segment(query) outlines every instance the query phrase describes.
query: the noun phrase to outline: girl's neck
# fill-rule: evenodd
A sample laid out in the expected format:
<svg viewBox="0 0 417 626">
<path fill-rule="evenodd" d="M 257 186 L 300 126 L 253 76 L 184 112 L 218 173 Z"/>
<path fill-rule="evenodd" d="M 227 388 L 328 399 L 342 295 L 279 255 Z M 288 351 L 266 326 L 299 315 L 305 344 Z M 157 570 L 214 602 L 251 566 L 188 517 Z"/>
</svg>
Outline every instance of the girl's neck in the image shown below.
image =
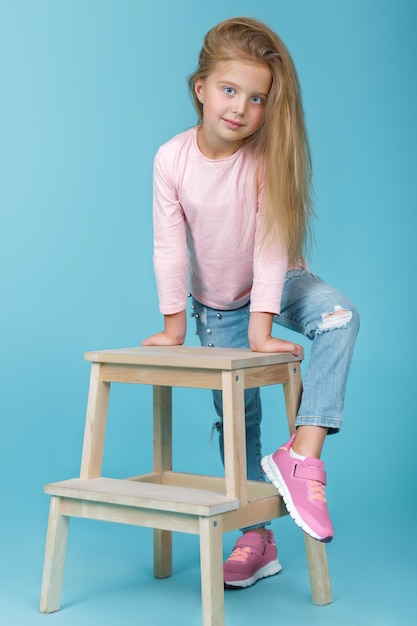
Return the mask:
<svg viewBox="0 0 417 626">
<path fill-rule="evenodd" d="M 202 124 L 197 128 L 196 137 L 197 144 L 201 153 L 207 158 L 213 160 L 218 160 L 228 158 L 237 152 L 241 146 L 241 142 L 230 142 L 219 144 L 210 141 L 207 137 Z"/>
</svg>

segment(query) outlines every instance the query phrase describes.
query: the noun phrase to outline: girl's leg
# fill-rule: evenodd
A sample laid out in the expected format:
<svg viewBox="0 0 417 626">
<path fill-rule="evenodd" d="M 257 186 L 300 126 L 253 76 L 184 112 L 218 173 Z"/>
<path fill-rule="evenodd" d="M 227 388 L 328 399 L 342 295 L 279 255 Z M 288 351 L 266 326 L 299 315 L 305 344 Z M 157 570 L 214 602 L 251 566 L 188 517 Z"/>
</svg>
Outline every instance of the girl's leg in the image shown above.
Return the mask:
<svg viewBox="0 0 417 626">
<path fill-rule="evenodd" d="M 305 434 L 313 431 L 301 428 L 305 426 L 322 426 L 314 437 L 310 434 L 312 450 L 296 450 L 301 454 L 319 457 L 325 434 L 337 433 L 342 426 L 346 385 L 355 342 L 359 327 L 359 315 L 353 303 L 339 291 L 306 270 L 294 270 L 288 272 L 283 292 L 281 314 L 274 319 L 276 323 L 301 333 L 312 341 L 310 357 L 303 385 L 303 394 L 296 421 L 297 435 L 296 439 L 299 446 L 304 442 Z"/>
<path fill-rule="evenodd" d="M 249 307 L 244 307 L 229 311 L 218 311 L 205 306 L 193 299 L 191 315 L 195 317 L 197 331 L 202 346 L 208 346 L 238 348 L 249 348 L 248 337 Z M 247 476 L 249 480 L 265 481 L 265 477 L 260 464 L 262 456 L 261 449 L 261 439 L 260 426 L 262 418 L 262 410 L 259 388 L 245 390 L 245 416 L 247 459 Z M 219 418 L 214 425 L 219 435 L 219 445 L 222 462 L 224 462 L 223 429 L 222 392 L 214 389 L 213 394 L 215 410 Z"/>
<path fill-rule="evenodd" d="M 275 321 L 281 325 L 301 333 L 312 340 L 311 354 L 304 382 L 303 394 L 296 421 L 296 435 L 276 452 L 262 459 L 262 468 L 281 493 L 291 515 L 302 529 L 315 538 L 324 541 L 330 541 L 334 535 L 324 494 L 326 479 L 323 462 L 319 460 L 326 434 L 338 432 L 342 426 L 345 392 L 350 365 L 359 325 L 359 317 L 355 306 L 340 292 L 306 270 L 289 271 L 283 293 L 281 313 Z"/>
<path fill-rule="evenodd" d="M 282 569 L 277 557 L 277 550 L 272 531 L 266 530 L 264 525 L 257 525 L 242 529 L 243 534 L 236 542 L 231 554 L 224 564 L 224 586 L 233 588 L 250 586 L 261 578 L 276 574 Z M 193 301 L 192 315 L 196 318 L 197 330 L 202 346 L 249 348 L 248 337 L 249 307 L 245 307 L 232 311 L 216 311 Z M 261 467 L 261 457 L 260 428 L 262 413 L 259 389 L 245 390 L 245 411 L 247 474 L 249 480 L 265 481 L 265 477 Z M 222 395 L 220 391 L 213 391 L 215 409 L 219 418 L 214 425 L 218 432 L 221 456 L 224 462 Z"/>
</svg>

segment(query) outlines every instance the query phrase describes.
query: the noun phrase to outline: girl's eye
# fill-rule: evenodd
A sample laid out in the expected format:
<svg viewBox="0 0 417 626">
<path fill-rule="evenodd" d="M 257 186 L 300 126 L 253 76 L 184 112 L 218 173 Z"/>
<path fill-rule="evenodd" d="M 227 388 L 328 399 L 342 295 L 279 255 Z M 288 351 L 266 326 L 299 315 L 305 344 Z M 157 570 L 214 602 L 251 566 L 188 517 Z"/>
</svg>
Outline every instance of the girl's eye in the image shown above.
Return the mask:
<svg viewBox="0 0 417 626">
<path fill-rule="evenodd" d="M 235 92 L 234 88 L 230 87 L 224 87 L 224 92 L 228 95 L 233 95 Z"/>
<path fill-rule="evenodd" d="M 252 102 L 256 104 L 263 104 L 264 102 L 263 98 L 259 96 L 256 96 L 252 97 Z"/>
</svg>

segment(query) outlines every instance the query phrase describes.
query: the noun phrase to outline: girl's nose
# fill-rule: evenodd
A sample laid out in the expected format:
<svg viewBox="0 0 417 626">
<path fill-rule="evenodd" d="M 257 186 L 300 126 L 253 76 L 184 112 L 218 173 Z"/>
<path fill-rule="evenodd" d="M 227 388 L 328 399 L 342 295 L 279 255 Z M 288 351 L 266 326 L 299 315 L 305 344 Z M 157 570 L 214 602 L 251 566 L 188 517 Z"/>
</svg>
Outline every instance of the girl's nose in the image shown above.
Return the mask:
<svg viewBox="0 0 417 626">
<path fill-rule="evenodd" d="M 236 100 L 233 104 L 232 110 L 233 114 L 240 116 L 243 116 L 245 111 L 245 105 L 244 101 L 240 100 Z"/>
</svg>

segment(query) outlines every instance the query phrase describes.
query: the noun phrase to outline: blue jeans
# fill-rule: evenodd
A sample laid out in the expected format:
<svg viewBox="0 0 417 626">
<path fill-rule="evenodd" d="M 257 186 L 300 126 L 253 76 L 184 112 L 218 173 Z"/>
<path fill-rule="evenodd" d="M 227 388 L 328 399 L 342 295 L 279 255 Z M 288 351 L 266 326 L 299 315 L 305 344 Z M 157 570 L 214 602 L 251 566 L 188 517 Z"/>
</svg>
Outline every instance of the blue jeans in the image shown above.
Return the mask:
<svg viewBox="0 0 417 626">
<path fill-rule="evenodd" d="M 296 425 L 314 425 L 326 427 L 329 434 L 338 432 L 342 426 L 345 392 L 350 364 L 359 327 L 359 315 L 353 303 L 338 291 L 307 270 L 290 270 L 287 274 L 281 302 L 281 313 L 273 319 L 275 323 L 302 334 L 312 341 L 309 364 L 303 383 L 302 401 L 297 416 Z M 249 304 L 234 310 L 214 310 L 192 299 L 192 315 L 195 319 L 198 335 L 203 346 L 249 348 L 248 338 Z M 245 390 L 245 411 L 247 458 L 247 479 L 262 481 L 264 477 L 260 464 L 262 456 L 261 447 L 261 429 L 262 409 L 259 389 Z M 219 418 L 215 425 L 218 432 L 221 457 L 224 462 L 222 415 L 222 399 L 220 391 L 213 391 L 215 409 Z"/>
</svg>

